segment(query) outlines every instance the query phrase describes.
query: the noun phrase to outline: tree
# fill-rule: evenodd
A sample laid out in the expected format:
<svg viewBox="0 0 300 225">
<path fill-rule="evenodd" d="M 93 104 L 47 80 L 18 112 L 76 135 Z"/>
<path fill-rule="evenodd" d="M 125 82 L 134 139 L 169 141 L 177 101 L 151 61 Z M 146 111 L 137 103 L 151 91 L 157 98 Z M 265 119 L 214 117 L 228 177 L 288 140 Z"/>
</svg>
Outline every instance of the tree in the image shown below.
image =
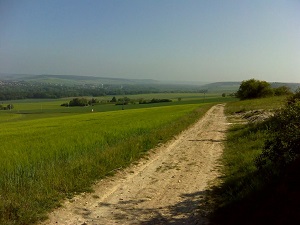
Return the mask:
<svg viewBox="0 0 300 225">
<path fill-rule="evenodd" d="M 244 81 L 243 81 L 240 86 L 238 91 L 237 92 L 237 97 L 241 99 L 241 100 L 248 99 L 259 98 L 263 97 L 272 96 L 273 95 L 273 91 L 270 84 L 268 82 L 264 81 L 263 81 L 252 79 Z"/>
<path fill-rule="evenodd" d="M 13 104 L 8 104 L 6 108 L 8 109 L 6 110 L 10 110 L 14 108 Z"/>
<path fill-rule="evenodd" d="M 226 97 L 226 93 L 222 93 L 222 97 Z"/>
<path fill-rule="evenodd" d="M 74 98 L 74 99 L 70 101 L 69 106 L 87 106 L 88 104 L 88 100 L 84 98 Z"/>
<path fill-rule="evenodd" d="M 111 99 L 110 103 L 111 102 L 117 102 L 117 100 L 115 96 Z"/>
<path fill-rule="evenodd" d="M 126 97 L 122 98 L 119 98 L 117 102 L 116 101 L 116 105 L 127 105 L 131 102 L 132 102 L 130 98 Z"/>
<path fill-rule="evenodd" d="M 274 88 L 274 94 L 277 96 L 287 95 L 291 95 L 292 93 L 289 87 L 285 86 L 279 86 L 281 87 Z"/>
<path fill-rule="evenodd" d="M 92 98 L 92 99 L 88 101 L 88 102 L 89 105 L 93 105 L 99 103 L 99 100 L 98 100 L 94 98 Z"/>
</svg>

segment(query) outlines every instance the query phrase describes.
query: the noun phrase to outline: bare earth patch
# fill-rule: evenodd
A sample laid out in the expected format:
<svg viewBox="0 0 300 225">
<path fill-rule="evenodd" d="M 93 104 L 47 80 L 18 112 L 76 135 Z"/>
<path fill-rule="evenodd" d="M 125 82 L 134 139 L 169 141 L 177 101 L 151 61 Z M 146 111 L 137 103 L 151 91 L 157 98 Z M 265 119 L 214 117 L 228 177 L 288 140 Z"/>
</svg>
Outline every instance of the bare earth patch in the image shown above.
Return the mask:
<svg viewBox="0 0 300 225">
<path fill-rule="evenodd" d="M 49 219 L 42 224 L 62 224 L 66 225 L 85 224 L 194 224 L 208 224 L 209 222 L 205 215 L 205 197 L 211 183 L 215 181 L 219 174 L 218 168 L 219 164 L 218 160 L 222 154 L 223 146 L 223 142 L 227 126 L 224 114 L 224 105 L 216 105 L 211 108 L 202 119 L 168 143 L 150 151 L 147 159 L 142 159 L 136 164 L 124 170 L 118 172 L 115 176 L 99 181 L 93 188 L 95 192 L 77 196 L 70 200 L 65 201 L 62 207 L 49 214 Z"/>
<path fill-rule="evenodd" d="M 255 123 L 259 123 L 264 121 L 268 119 L 274 115 L 274 111 L 269 110 L 257 109 L 259 110 L 254 110 L 242 112 L 235 113 L 234 115 L 228 116 L 228 120 L 229 119 L 231 123 L 229 124 L 240 124 Z"/>
</svg>

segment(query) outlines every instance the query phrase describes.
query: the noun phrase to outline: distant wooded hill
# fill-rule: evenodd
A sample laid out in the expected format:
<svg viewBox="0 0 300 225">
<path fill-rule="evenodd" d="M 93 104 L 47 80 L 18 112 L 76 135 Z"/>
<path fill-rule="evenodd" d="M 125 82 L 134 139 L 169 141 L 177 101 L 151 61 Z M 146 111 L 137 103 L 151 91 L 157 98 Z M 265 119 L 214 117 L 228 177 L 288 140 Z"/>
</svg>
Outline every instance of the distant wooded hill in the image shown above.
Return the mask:
<svg viewBox="0 0 300 225">
<path fill-rule="evenodd" d="M 0 76 L 0 100 L 5 100 L 31 98 L 58 98 L 65 97 L 88 96 L 119 95 L 125 95 L 147 93 L 176 92 L 198 92 L 221 93 L 231 94 L 237 91 L 240 85 L 240 82 L 218 82 L 206 84 L 188 84 L 186 83 L 173 81 L 169 83 L 151 79 L 131 79 L 113 78 L 89 76 L 63 75 L 41 75 L 19 74 L 2 74 Z M 284 85 L 289 87 L 293 90 L 300 86 L 300 83 L 272 83 L 273 88 Z"/>
<path fill-rule="evenodd" d="M 66 75 L 40 75 L 18 74 L 0 74 L 0 80 L 21 81 L 34 82 L 38 82 L 52 84 L 75 85 L 95 84 L 96 85 L 106 84 L 111 85 L 140 84 L 156 84 L 160 82 L 150 79 L 132 79 L 112 78 L 102 77 L 88 76 Z"/>
</svg>

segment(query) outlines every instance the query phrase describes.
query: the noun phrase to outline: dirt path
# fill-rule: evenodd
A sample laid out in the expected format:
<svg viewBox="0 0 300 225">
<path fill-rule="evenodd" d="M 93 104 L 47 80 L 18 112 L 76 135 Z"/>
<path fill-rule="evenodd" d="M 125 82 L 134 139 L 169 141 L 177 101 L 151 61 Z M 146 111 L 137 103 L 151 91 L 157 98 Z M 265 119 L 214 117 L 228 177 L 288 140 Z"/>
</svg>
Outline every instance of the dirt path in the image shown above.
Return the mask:
<svg viewBox="0 0 300 225">
<path fill-rule="evenodd" d="M 222 140 L 224 139 L 226 127 L 226 120 L 224 114 L 224 105 L 216 105 L 209 110 L 204 117 L 191 127 L 182 133 L 172 141 L 152 151 L 149 155 L 148 159 L 143 159 L 135 165 L 123 171 L 117 173 L 116 176 L 103 180 L 96 184 L 94 188 L 95 192 L 91 194 L 83 194 L 65 202 L 63 207 L 53 212 L 49 215 L 50 219 L 43 224 L 61 224 L 65 225 L 86 224 L 168 224 L 209 224 L 203 213 L 203 209 L 201 209 L 208 186 L 218 175 L 218 160 L 222 152 Z"/>
</svg>

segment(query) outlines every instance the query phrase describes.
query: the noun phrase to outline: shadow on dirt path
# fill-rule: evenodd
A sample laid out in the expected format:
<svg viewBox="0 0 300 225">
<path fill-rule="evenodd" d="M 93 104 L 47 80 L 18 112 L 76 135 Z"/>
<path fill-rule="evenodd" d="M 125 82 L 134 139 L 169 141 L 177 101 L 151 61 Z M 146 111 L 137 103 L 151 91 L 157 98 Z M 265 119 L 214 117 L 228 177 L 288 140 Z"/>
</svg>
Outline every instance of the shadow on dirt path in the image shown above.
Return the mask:
<svg viewBox="0 0 300 225">
<path fill-rule="evenodd" d="M 99 207 L 107 208 L 112 209 L 117 209 L 122 213 L 113 213 L 113 217 L 115 221 L 121 221 L 125 220 L 129 218 L 138 218 L 133 224 L 149 225 L 164 224 L 171 224 L 175 225 L 186 224 L 192 225 L 201 224 L 209 224 L 206 218 L 202 216 L 207 214 L 209 210 L 209 206 L 206 200 L 207 192 L 209 191 L 200 191 L 195 193 L 187 194 L 183 194 L 180 196 L 182 200 L 174 205 L 170 205 L 165 207 L 159 207 L 147 208 L 143 209 L 137 208 L 128 208 L 127 204 L 134 205 L 138 204 L 146 200 L 138 200 L 120 201 L 115 204 L 105 203 L 99 203 Z M 87 221 L 92 221 L 96 224 L 101 224 L 102 219 L 95 217 L 91 216 L 92 212 L 84 208 L 77 208 L 75 211 L 77 215 L 81 216 Z M 147 219 L 140 221 L 139 219 L 141 214 Z M 167 212 L 167 215 L 163 213 L 163 212 Z"/>
</svg>

